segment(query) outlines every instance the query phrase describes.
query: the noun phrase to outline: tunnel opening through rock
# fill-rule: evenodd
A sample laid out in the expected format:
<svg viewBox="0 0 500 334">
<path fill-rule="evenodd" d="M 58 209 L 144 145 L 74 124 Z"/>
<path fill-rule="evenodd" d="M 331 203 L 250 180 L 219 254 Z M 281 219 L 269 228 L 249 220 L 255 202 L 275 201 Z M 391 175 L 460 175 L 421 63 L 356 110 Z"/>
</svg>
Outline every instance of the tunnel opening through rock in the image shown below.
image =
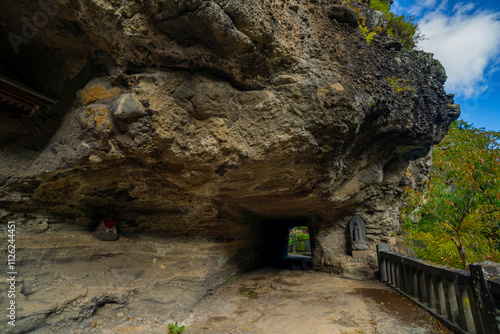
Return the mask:
<svg viewBox="0 0 500 334">
<path fill-rule="evenodd" d="M 311 258 L 311 247 L 309 231 L 307 226 L 296 226 L 289 229 L 288 254 L 288 258 L 292 258 L 307 257 Z"/>
<path fill-rule="evenodd" d="M 296 270 L 313 270 L 312 245 L 310 233 L 311 229 L 310 226 L 311 222 L 309 218 L 298 218 L 292 217 L 290 218 L 271 219 L 263 222 L 267 228 L 264 232 L 265 250 L 262 254 L 267 258 L 267 264 L 273 267 Z M 298 239 L 298 234 L 300 234 L 302 240 L 294 246 L 294 239 Z M 290 250 L 295 250 L 295 253 L 290 253 Z"/>
</svg>

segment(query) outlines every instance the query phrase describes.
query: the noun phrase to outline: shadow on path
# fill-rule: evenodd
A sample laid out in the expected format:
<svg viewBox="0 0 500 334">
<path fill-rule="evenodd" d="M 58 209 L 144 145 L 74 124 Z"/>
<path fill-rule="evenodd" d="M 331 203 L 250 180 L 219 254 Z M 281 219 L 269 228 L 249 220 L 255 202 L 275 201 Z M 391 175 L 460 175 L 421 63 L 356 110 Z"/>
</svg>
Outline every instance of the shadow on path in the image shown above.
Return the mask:
<svg viewBox="0 0 500 334">
<path fill-rule="evenodd" d="M 273 267 L 281 269 L 298 270 L 303 270 L 307 271 L 309 270 L 313 270 L 313 266 L 312 257 L 310 256 L 295 254 L 291 254 L 288 259 L 281 260 L 280 262 L 276 263 Z"/>
</svg>

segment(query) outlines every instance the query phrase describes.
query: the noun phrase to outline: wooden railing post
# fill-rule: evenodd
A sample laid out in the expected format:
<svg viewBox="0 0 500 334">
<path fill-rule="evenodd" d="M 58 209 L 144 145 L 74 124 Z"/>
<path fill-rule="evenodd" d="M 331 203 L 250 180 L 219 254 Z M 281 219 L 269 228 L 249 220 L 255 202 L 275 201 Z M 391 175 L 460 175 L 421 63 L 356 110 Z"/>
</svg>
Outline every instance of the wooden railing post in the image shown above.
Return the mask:
<svg viewBox="0 0 500 334">
<path fill-rule="evenodd" d="M 433 264 L 429 262 L 389 251 L 389 245 L 379 244 L 377 248 L 380 278 L 384 282 L 429 311 L 457 333 L 486 334 L 500 334 L 500 263 L 485 262 L 468 266 L 470 272 L 464 270 Z"/>
<path fill-rule="evenodd" d="M 477 304 L 481 314 L 485 333 L 492 334 L 500 334 L 499 323 L 496 316 L 497 312 L 496 307 L 496 302 L 489 290 L 488 286 L 488 282 L 490 278 L 496 277 L 500 276 L 500 264 L 491 262 L 481 262 L 481 263 L 469 265 L 469 271 L 470 271 L 473 283 L 473 288 Z"/>
<path fill-rule="evenodd" d="M 433 274 L 429 274 L 428 280 L 429 286 L 429 308 L 433 309 L 437 311 L 439 306 L 438 305 L 436 293 L 436 281 Z"/>
<path fill-rule="evenodd" d="M 412 285 L 413 292 L 413 296 L 421 300 L 421 293 L 419 290 L 419 274 L 417 269 L 415 268 L 413 268 L 411 272 L 412 278 L 413 287 Z"/>
<path fill-rule="evenodd" d="M 455 288 L 454 282 L 447 280 L 445 280 L 445 290 L 446 304 L 448 315 L 448 316 L 452 322 L 457 323 L 459 323 L 460 319 L 459 310 L 457 299 L 457 292 Z"/>
<path fill-rule="evenodd" d="M 389 261 L 389 272 L 390 278 L 389 282 L 394 286 L 396 285 L 396 263 L 393 261 Z"/>
<path fill-rule="evenodd" d="M 379 268 L 379 270 L 381 282 L 387 282 L 388 280 L 387 264 L 385 258 L 386 257 L 381 256 L 379 252 L 383 250 L 388 251 L 390 250 L 389 245 L 383 244 L 378 244 L 377 247 L 377 253 Z"/>
<path fill-rule="evenodd" d="M 434 276 L 435 281 L 436 297 L 437 309 L 440 314 L 444 316 L 447 316 L 446 302 L 444 293 L 444 289 L 443 278 L 438 276 Z"/>
<path fill-rule="evenodd" d="M 426 273 L 423 271 L 422 270 L 419 274 L 419 289 L 420 293 L 419 294 L 419 298 L 422 303 L 428 303 L 429 298 L 428 295 L 428 286 L 427 282 Z"/>
<path fill-rule="evenodd" d="M 457 305 L 459 309 L 459 313 L 460 323 L 461 327 L 466 331 L 472 333 L 476 333 L 472 311 L 470 305 L 470 301 L 468 297 L 467 291 L 467 287 L 465 284 L 455 283 L 455 289 L 457 297 Z"/>
</svg>

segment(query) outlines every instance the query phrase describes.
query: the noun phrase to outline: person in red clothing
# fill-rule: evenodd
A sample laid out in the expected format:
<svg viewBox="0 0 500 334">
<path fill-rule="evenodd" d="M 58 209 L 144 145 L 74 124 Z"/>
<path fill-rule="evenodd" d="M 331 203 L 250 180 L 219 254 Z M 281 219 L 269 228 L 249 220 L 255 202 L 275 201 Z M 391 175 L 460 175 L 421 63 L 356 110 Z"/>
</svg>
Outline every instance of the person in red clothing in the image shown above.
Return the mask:
<svg viewBox="0 0 500 334">
<path fill-rule="evenodd" d="M 108 211 L 100 221 L 98 225 L 93 234 L 97 239 L 105 241 L 114 241 L 118 239 L 116 224 L 116 222 L 113 211 Z"/>
</svg>

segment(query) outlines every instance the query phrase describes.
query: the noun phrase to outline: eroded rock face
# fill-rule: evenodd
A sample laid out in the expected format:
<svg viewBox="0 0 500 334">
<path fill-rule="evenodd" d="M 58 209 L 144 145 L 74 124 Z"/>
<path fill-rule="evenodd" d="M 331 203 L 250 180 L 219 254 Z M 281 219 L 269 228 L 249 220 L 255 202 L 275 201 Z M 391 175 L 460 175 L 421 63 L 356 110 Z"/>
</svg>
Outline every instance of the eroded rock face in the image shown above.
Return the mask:
<svg viewBox="0 0 500 334">
<path fill-rule="evenodd" d="M 2 40 L 4 72 L 59 100 L 59 105 L 43 110 L 31 119 L 13 119 L 0 115 L 1 132 L 0 199 L 2 222 L 25 216 L 30 222 L 40 216 L 48 217 L 48 222 L 64 220 L 47 238 L 56 238 L 66 230 L 85 231 L 105 210 L 115 210 L 121 233 L 131 236 L 155 235 L 173 239 L 183 237 L 187 245 L 198 240 L 232 245 L 228 252 L 233 261 L 216 280 L 205 275 L 205 288 L 192 299 L 200 298 L 242 268 L 255 266 L 280 253 L 272 243 L 281 245 L 287 226 L 309 224 L 312 237 L 315 268 L 329 272 L 371 276 L 376 266 L 375 245 L 381 241 L 395 246 L 399 225 L 400 197 L 409 172 L 418 174 L 430 147 L 444 137 L 450 123 L 459 116 L 459 108 L 444 91 L 445 69 L 427 53 L 391 47 L 389 38 L 377 35 L 369 46 L 351 16 L 337 1 L 251 1 L 229 0 L 205 1 L 119 1 L 87 0 L 65 1 L 46 0 L 54 16 L 34 2 L 3 1 L 0 16 L 2 34 L 11 38 Z M 373 256 L 353 262 L 349 255 L 348 222 L 356 213 L 366 224 L 366 240 Z M 23 16 L 29 20 L 43 10 L 48 20 L 32 38 L 23 37 Z M 12 44 L 13 33 L 25 40 Z M 336 18 L 341 14 L 349 19 L 344 23 Z M 359 9 L 366 12 L 369 8 L 360 2 Z M 133 303 L 128 297 L 119 303 Z M 179 305 L 170 312 L 189 306 Z M 26 254 L 27 266 L 32 255 Z"/>
</svg>

